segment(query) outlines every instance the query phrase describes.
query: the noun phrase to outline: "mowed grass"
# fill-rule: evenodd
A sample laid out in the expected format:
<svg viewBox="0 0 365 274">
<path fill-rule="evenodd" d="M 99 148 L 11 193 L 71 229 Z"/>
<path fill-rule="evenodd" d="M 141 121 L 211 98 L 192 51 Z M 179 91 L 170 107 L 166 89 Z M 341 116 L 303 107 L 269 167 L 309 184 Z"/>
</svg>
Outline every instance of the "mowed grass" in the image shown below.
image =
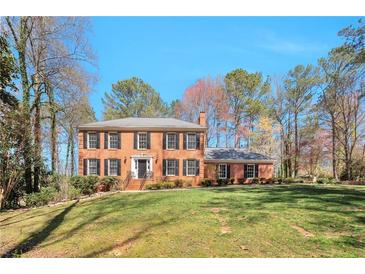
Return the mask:
<svg viewBox="0 0 365 274">
<path fill-rule="evenodd" d="M 216 189 L 197 189 L 165 192 L 119 193 L 95 199 L 29 210 L 0 213 L 0 254 L 27 257 L 365 257 L 365 187 L 357 186 L 326 186 L 290 185 L 288 186 L 250 186 Z"/>
</svg>

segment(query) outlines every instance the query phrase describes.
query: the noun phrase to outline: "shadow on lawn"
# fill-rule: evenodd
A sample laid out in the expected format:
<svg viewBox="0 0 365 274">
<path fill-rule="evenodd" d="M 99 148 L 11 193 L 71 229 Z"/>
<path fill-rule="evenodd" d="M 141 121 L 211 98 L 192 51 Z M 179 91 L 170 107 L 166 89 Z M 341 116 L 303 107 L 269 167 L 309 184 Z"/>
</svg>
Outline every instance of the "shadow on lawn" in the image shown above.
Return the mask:
<svg viewBox="0 0 365 274">
<path fill-rule="evenodd" d="M 0 256 L 2 257 L 15 257 L 31 250 L 45 240 L 51 233 L 54 230 L 62 223 L 65 217 L 78 202 L 77 200 L 76 202 L 67 207 L 60 213 L 50 220 L 46 227 L 34 233 L 29 237 L 10 250 L 9 250 Z"/>
<path fill-rule="evenodd" d="M 202 205 L 203 208 L 219 207 L 223 207 L 228 209 L 229 214 L 240 216 L 248 212 L 248 216 L 246 220 L 249 224 L 268 221 L 271 217 L 270 210 L 274 214 L 288 208 L 307 211 L 311 219 L 309 223 L 319 229 L 319 231 L 341 231 L 349 233 L 355 233 L 347 230 L 353 226 L 364 226 L 365 222 L 364 212 L 365 210 L 365 189 L 358 189 L 343 187 L 308 186 L 304 185 L 292 185 L 290 186 L 257 187 L 216 189 L 210 190 L 218 194 L 230 193 L 238 195 L 219 195 L 214 198 L 207 204 Z M 356 248 L 365 248 L 365 243 L 361 236 L 344 236 L 332 240 L 339 245 L 347 245 Z M 249 218 L 258 214 L 262 217 L 260 218 L 251 220 Z M 354 223 L 349 223 L 348 217 L 352 219 Z M 324 215 L 314 214 L 319 212 Z M 239 194 L 245 194 L 244 198 Z M 253 215 L 252 211 L 257 211 Z M 337 215 L 330 215 L 335 213 Z"/>
<path fill-rule="evenodd" d="M 68 239 L 84 229 L 88 225 L 97 223 L 101 218 L 107 218 L 109 214 L 115 214 L 118 210 L 122 213 L 129 210 L 133 209 L 138 210 L 147 206 L 152 206 L 161 202 L 164 198 L 164 196 L 154 197 L 150 197 L 153 195 L 133 195 L 117 196 L 112 199 L 106 197 L 99 199 L 97 204 L 93 200 L 84 202 L 78 206 L 79 210 L 78 214 L 71 218 L 69 216 L 68 221 L 72 223 L 75 220 L 82 220 L 75 225 L 71 225 L 67 231 L 63 233 L 58 234 L 56 238 L 46 243 L 42 244 L 42 248 L 53 245 Z M 97 254 L 93 255 L 91 254 L 83 257 L 97 256 Z M 108 225 L 113 220 L 111 220 L 103 225 Z M 82 214 L 82 218 L 78 217 Z"/>
</svg>

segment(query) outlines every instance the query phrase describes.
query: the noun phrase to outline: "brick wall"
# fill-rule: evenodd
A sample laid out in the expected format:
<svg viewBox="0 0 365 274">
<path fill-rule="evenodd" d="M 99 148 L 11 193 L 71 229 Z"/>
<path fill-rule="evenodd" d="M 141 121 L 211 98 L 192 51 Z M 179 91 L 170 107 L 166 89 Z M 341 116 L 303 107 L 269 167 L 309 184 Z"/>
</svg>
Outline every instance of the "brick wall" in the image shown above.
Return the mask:
<svg viewBox="0 0 365 274">
<path fill-rule="evenodd" d="M 95 158 L 100 159 L 100 175 L 104 176 L 104 159 L 121 159 L 121 180 L 125 179 L 128 173 L 131 169 L 131 155 L 144 155 L 153 157 L 152 169 L 155 180 L 159 180 L 163 177 L 162 163 L 164 159 L 179 159 L 179 172 L 180 176 L 171 176 L 166 178 L 173 180 L 179 178 L 191 181 L 193 185 L 197 185 L 204 176 L 204 150 L 205 138 L 204 133 L 200 133 L 200 148 L 196 150 L 183 150 L 183 132 L 179 132 L 179 150 L 163 150 L 163 132 L 150 132 L 151 140 L 150 149 L 141 150 L 139 149 L 134 149 L 134 131 L 125 132 L 121 132 L 121 149 L 104 149 L 104 131 L 100 131 L 100 149 L 84 149 L 83 140 L 83 135 L 84 131 L 79 131 L 78 136 L 79 149 L 78 170 L 79 175 L 83 175 L 83 159 Z M 200 173 L 199 176 L 182 176 L 183 172 L 183 159 L 194 159 L 199 160 L 200 167 L 199 168 Z"/>
<path fill-rule="evenodd" d="M 231 163 L 229 164 L 230 172 L 230 177 L 235 178 L 236 182 L 237 180 L 245 177 L 244 174 L 244 164 L 242 163 Z M 261 163 L 259 164 L 258 165 L 259 169 L 258 176 L 260 178 L 265 178 L 267 179 L 272 177 L 273 175 L 273 164 L 265 164 Z M 205 174 L 204 174 L 206 178 L 216 179 L 217 178 L 216 171 L 217 167 L 216 169 L 217 164 L 213 163 L 207 163 L 209 164 L 205 164 Z"/>
</svg>

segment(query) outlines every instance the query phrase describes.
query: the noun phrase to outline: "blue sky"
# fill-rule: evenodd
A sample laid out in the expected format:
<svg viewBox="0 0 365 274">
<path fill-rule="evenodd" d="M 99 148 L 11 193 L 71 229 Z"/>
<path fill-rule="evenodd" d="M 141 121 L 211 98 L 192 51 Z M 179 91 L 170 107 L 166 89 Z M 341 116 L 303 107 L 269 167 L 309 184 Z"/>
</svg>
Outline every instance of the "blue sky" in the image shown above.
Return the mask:
<svg viewBox="0 0 365 274">
<path fill-rule="evenodd" d="M 105 92 L 110 91 L 112 83 L 135 76 L 142 78 L 159 92 L 164 100 L 168 102 L 181 97 L 185 89 L 201 77 L 223 75 L 236 68 L 242 68 L 252 72 L 259 71 L 266 75 L 282 75 L 298 64 L 315 64 L 318 58 L 325 56 L 330 49 L 340 44 L 342 40 L 337 36 L 337 32 L 344 27 L 357 22 L 358 17 L 92 17 L 93 32 L 90 36 L 90 41 L 98 58 L 98 68 L 99 80 L 92 93 L 90 100 L 98 119 L 102 119 L 103 106 L 101 100 Z"/>
</svg>

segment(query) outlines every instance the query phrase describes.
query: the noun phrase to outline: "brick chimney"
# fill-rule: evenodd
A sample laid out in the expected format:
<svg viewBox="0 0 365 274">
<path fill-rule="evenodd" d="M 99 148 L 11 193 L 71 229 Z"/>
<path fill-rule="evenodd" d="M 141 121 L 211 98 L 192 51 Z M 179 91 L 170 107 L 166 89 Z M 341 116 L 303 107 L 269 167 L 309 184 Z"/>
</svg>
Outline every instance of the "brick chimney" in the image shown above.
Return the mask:
<svg viewBox="0 0 365 274">
<path fill-rule="evenodd" d="M 200 112 L 198 122 L 198 124 L 205 127 L 206 125 L 206 119 L 205 112 Z"/>
</svg>

